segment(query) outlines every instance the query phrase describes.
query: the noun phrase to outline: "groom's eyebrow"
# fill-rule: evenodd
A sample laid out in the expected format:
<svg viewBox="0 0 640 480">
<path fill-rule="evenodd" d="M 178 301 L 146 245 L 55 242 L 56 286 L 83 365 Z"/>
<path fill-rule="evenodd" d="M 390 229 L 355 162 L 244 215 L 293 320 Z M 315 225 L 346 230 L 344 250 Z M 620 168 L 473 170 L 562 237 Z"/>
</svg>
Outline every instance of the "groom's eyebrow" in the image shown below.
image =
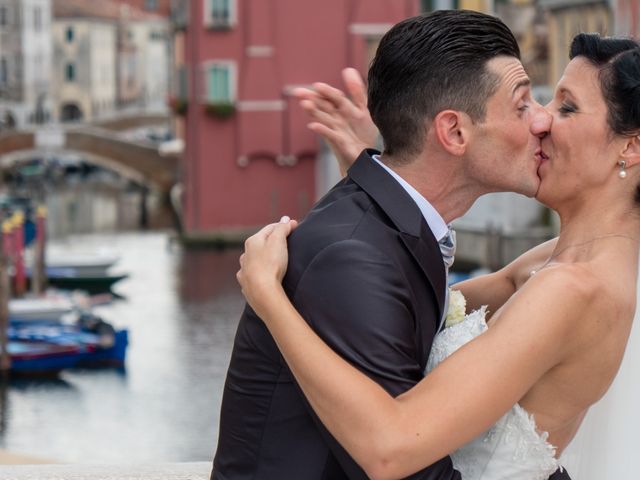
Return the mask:
<svg viewBox="0 0 640 480">
<path fill-rule="evenodd" d="M 527 78 L 520 81 L 515 85 L 512 92 L 512 96 L 515 97 L 516 94 L 519 89 L 526 87 L 530 87 L 531 85 L 531 80 Z"/>
</svg>

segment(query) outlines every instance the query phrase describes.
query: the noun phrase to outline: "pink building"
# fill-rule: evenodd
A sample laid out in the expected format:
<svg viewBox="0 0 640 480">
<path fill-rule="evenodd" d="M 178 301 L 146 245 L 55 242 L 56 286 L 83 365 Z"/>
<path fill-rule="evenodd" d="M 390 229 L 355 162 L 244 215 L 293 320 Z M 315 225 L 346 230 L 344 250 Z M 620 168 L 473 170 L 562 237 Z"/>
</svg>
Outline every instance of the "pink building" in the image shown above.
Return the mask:
<svg viewBox="0 0 640 480">
<path fill-rule="evenodd" d="M 180 109 L 185 115 L 184 133 L 186 144 L 183 178 L 184 182 L 184 225 L 187 236 L 214 235 L 227 232 L 243 232 L 272 221 L 285 214 L 301 218 L 329 185 L 317 185 L 317 161 L 319 141 L 306 127 L 307 118 L 290 94 L 292 88 L 319 80 L 339 85 L 341 68 L 354 66 L 364 73 L 380 38 L 393 24 L 420 11 L 420 0 L 193 0 L 187 3 L 189 8 L 186 30 L 180 32 L 185 50 L 185 66 L 176 72 L 178 88 L 174 92 L 174 107 L 186 98 Z"/>
<path fill-rule="evenodd" d="M 612 0 L 611 4 L 614 14 L 615 35 L 630 36 L 636 39 L 636 40 L 640 38 L 640 2 L 637 0 Z"/>
</svg>

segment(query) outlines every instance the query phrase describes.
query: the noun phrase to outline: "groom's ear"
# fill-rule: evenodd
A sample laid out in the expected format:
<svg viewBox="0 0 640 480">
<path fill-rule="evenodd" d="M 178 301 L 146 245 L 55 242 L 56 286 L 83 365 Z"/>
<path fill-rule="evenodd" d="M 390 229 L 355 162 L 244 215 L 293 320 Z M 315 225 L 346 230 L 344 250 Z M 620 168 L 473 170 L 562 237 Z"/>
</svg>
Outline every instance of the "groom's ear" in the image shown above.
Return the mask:
<svg viewBox="0 0 640 480">
<path fill-rule="evenodd" d="M 635 135 L 637 136 L 630 137 L 626 139 L 623 150 L 620 154 L 620 156 L 625 162 L 626 166 L 640 164 L 640 135 Z"/>
<path fill-rule="evenodd" d="M 442 148 L 452 155 L 461 156 L 465 153 L 467 146 L 468 139 L 467 122 L 467 115 L 461 112 L 453 110 L 445 110 L 438 113 L 433 120 L 431 125 L 434 131 L 436 137 Z"/>
</svg>

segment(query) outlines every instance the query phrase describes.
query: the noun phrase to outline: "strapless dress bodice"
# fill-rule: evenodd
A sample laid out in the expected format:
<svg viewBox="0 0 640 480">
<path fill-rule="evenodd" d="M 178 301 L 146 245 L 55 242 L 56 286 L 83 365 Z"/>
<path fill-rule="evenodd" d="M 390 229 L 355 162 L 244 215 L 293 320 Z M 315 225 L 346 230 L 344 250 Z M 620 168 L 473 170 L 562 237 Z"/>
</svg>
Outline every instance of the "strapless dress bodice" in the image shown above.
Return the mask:
<svg viewBox="0 0 640 480">
<path fill-rule="evenodd" d="M 451 454 L 452 462 L 465 480 L 545 480 L 558 469 L 560 465 L 555 457 L 555 448 L 547 442 L 548 433 L 538 431 L 533 417 L 517 403 L 494 425 L 480 436 Z M 426 370 L 427 374 L 460 347 L 483 333 L 488 328 L 485 320 L 486 312 L 484 307 L 465 316 L 461 322 L 444 329 L 436 335 Z"/>
</svg>

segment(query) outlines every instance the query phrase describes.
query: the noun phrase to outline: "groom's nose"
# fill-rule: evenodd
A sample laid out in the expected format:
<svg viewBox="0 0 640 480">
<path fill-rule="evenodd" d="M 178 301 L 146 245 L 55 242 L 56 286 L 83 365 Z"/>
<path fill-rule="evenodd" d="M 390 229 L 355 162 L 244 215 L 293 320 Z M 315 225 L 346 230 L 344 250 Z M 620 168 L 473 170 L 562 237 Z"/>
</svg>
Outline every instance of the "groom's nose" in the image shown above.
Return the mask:
<svg viewBox="0 0 640 480">
<path fill-rule="evenodd" d="M 552 120 L 552 116 L 543 106 L 538 104 L 533 114 L 532 119 L 530 130 L 532 135 L 536 136 L 540 138 L 544 138 L 549 133 L 551 126 Z"/>
</svg>

